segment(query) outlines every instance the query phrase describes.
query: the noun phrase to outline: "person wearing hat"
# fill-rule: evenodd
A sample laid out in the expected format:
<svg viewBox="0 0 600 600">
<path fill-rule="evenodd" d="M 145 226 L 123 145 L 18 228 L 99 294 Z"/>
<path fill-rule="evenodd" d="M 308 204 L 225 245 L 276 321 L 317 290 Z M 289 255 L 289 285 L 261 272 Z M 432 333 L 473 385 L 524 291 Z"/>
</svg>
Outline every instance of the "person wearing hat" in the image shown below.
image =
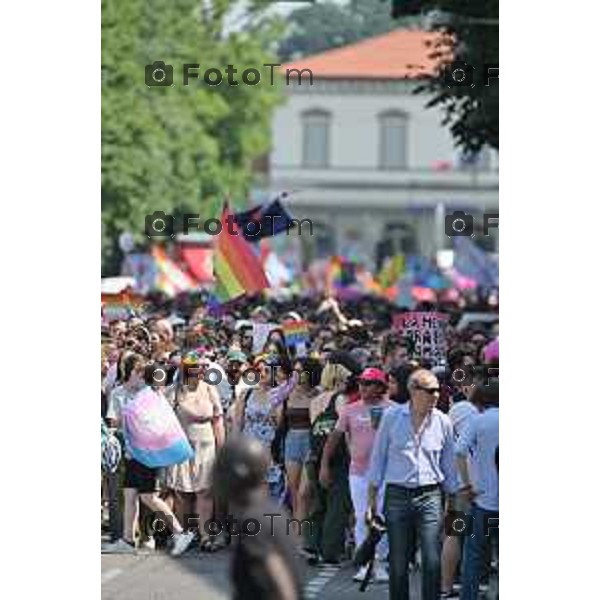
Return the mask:
<svg viewBox="0 0 600 600">
<path fill-rule="evenodd" d="M 234 600 L 299 600 L 302 596 L 302 576 L 295 546 L 289 533 L 289 522 L 285 513 L 269 499 L 264 483 L 270 459 L 262 443 L 255 439 L 243 436 L 232 436 L 218 452 L 214 466 L 213 489 L 216 498 L 222 501 L 228 500 L 231 514 L 227 524 L 231 535 L 238 539 L 234 545 L 231 570 Z"/>
<path fill-rule="evenodd" d="M 355 517 L 355 543 L 357 548 L 365 541 L 368 531 L 365 518 L 368 508 L 368 488 L 369 484 L 368 473 L 369 463 L 377 429 L 384 413 L 395 404 L 387 398 L 387 376 L 381 369 L 371 367 L 363 370 L 358 379 L 360 400 L 351 404 L 347 404 L 341 408 L 339 418 L 334 430 L 329 436 L 323 451 L 319 480 L 323 486 L 327 487 L 332 479 L 330 465 L 337 445 L 345 436 L 350 455 L 349 479 L 351 496 Z M 378 559 L 375 565 L 375 579 L 379 582 L 387 582 L 388 575 L 381 563 L 386 554 L 387 541 L 383 538 L 378 547 Z M 354 577 L 355 581 L 364 581 L 368 567 L 362 567 Z M 383 501 L 383 493 L 379 498 L 381 506 Z"/>
<path fill-rule="evenodd" d="M 219 383 L 219 390 L 221 394 L 222 401 L 227 417 L 228 425 L 231 426 L 231 408 L 239 398 L 249 387 L 242 377 L 243 373 L 248 361 L 246 354 L 239 349 L 231 348 L 227 353 L 225 358 L 226 362 L 224 369 L 226 377 Z"/>
</svg>

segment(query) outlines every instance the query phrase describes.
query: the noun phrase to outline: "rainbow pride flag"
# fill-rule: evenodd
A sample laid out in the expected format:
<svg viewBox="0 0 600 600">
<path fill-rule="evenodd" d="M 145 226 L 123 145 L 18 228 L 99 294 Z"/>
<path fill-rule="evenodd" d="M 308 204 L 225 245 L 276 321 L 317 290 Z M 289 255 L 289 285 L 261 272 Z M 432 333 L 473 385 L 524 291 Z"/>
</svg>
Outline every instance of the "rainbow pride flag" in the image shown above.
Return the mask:
<svg viewBox="0 0 600 600">
<path fill-rule="evenodd" d="M 373 294 L 391 300 L 396 297 L 397 291 L 395 286 L 384 287 L 379 281 L 377 281 L 369 271 L 365 270 L 358 275 L 357 276 L 357 280 L 362 289 L 365 293 Z"/>
<path fill-rule="evenodd" d="M 143 298 L 127 290 L 114 294 L 101 294 L 101 310 L 103 321 L 108 322 L 115 320 L 126 320 L 144 308 L 144 302 Z"/>
<path fill-rule="evenodd" d="M 215 292 L 220 301 L 230 300 L 245 294 L 253 294 L 269 287 L 269 283 L 260 262 L 260 258 L 255 254 L 239 230 L 233 219 L 227 219 L 231 215 L 227 203 L 223 209 L 221 220 L 222 229 L 217 238 L 214 249 L 213 263 L 214 273 L 216 281 Z"/>
<path fill-rule="evenodd" d="M 194 453 L 186 436 L 177 418 L 167 400 L 147 386 L 137 394 L 123 409 L 123 417 L 126 449 L 135 460 L 151 468 L 165 467 L 180 463 L 192 458 Z"/>
<path fill-rule="evenodd" d="M 286 343 L 289 346 L 293 346 L 302 343 L 308 342 L 309 338 L 309 324 L 305 321 L 293 321 L 284 321 L 281 327 L 285 337 Z"/>
<path fill-rule="evenodd" d="M 334 256 L 330 258 L 329 263 L 326 269 L 326 287 L 328 294 L 333 295 L 338 290 L 348 287 L 356 282 L 356 267 L 352 262 L 341 256 Z"/>
<path fill-rule="evenodd" d="M 155 261 L 158 274 L 157 276 L 156 287 L 171 297 L 183 292 L 192 290 L 198 287 L 196 281 L 172 260 L 167 255 L 164 248 L 155 245 L 152 249 L 152 255 Z"/>
</svg>

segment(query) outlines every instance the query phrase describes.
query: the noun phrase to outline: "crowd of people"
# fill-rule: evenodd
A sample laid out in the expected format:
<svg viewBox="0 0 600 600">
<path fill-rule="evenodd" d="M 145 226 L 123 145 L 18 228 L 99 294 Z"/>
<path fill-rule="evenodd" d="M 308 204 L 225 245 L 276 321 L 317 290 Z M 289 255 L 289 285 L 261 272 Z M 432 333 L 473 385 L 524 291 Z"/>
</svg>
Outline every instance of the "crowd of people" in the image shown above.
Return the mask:
<svg viewBox="0 0 600 600">
<path fill-rule="evenodd" d="M 293 516 L 290 537 L 300 556 L 312 565 L 345 563 L 368 543 L 374 519 L 381 516 L 386 532 L 376 544 L 372 565 L 361 565 L 354 576 L 356 582 L 372 576 L 375 583 L 388 583 L 390 600 L 409 600 L 409 572 L 420 572 L 422 599 L 457 598 L 475 600 L 492 571 L 491 542 L 497 541 L 498 497 L 498 320 L 475 321 L 463 328 L 456 327 L 466 312 L 497 313 L 498 306 L 483 297 L 461 298 L 459 302 L 417 305 L 413 310 L 444 313 L 446 354 L 442 364 L 414 354 L 414 346 L 392 323 L 400 309 L 380 298 L 364 296 L 343 301 L 332 298 L 299 297 L 285 301 L 254 296 L 216 307 L 200 295 L 169 302 L 150 297 L 145 309 L 125 319 L 103 324 L 101 382 L 103 441 L 103 513 L 112 541 L 103 546 L 103 552 L 128 553 L 164 546 L 176 557 L 197 544 L 200 552 L 215 552 L 244 539 L 223 528 L 213 532 L 207 522 L 226 522 L 235 498 L 217 492 L 222 469 L 215 469 L 221 447 L 242 436 L 260 444 L 267 456 L 260 485 L 270 502 Z M 159 469 L 145 465 L 131 457 L 123 415 L 125 407 L 148 387 L 168 401 L 194 451 L 191 459 Z M 300 344 L 289 343 L 281 323 L 307 323 L 307 336 Z M 119 440 L 124 458 L 111 461 L 107 438 Z M 255 324 L 274 324 L 266 339 L 257 346 Z M 168 527 L 156 527 L 158 513 Z"/>
</svg>

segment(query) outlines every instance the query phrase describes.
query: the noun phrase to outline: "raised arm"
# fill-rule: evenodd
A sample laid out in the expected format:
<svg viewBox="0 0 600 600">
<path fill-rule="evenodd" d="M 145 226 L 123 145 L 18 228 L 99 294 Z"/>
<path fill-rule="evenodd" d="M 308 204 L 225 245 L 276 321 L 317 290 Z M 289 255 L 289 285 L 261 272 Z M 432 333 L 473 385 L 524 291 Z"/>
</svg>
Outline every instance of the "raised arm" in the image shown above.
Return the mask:
<svg viewBox="0 0 600 600">
<path fill-rule="evenodd" d="M 282 404 L 283 402 L 293 390 L 297 384 L 299 378 L 298 373 L 294 371 L 287 381 L 270 390 L 269 394 L 272 407 L 275 408 Z"/>
</svg>

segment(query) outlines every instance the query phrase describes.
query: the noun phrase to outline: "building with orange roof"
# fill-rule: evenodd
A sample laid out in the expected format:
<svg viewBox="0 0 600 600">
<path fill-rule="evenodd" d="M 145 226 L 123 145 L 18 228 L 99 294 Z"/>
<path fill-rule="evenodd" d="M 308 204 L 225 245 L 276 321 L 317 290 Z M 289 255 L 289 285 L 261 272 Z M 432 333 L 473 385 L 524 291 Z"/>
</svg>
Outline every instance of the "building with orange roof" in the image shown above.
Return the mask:
<svg viewBox="0 0 600 600">
<path fill-rule="evenodd" d="M 268 192 L 274 194 L 283 190 L 294 191 L 289 203 L 295 217 L 312 219 L 313 225 L 313 257 L 331 254 L 356 255 L 375 268 L 385 256 L 399 252 L 431 255 L 450 243 L 443 230 L 444 215 L 457 208 L 473 213 L 498 212 L 498 162 L 496 152 L 486 149 L 467 166 L 461 152 L 455 148 L 449 130 L 442 124 L 442 111 L 426 108 L 427 96 L 413 93 L 422 78 L 433 74 L 436 64 L 430 57 L 437 34 L 416 30 L 396 30 L 350 45 L 309 56 L 281 66 L 280 70 L 288 82 L 285 86 L 286 103 L 277 109 L 272 125 L 272 147 L 268 168 Z M 496 237 L 484 239 L 494 249 Z"/>
</svg>

